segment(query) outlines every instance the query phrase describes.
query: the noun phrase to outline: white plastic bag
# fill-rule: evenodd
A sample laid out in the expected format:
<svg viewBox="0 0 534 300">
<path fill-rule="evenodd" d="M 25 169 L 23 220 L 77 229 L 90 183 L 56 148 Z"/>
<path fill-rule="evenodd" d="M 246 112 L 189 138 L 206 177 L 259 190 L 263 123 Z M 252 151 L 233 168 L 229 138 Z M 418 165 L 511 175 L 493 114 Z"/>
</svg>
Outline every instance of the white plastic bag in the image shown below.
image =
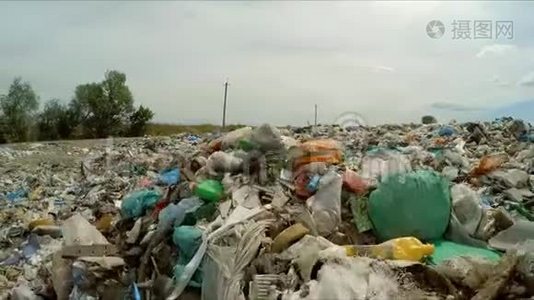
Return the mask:
<svg viewBox="0 0 534 300">
<path fill-rule="evenodd" d="M 362 161 L 361 173 L 362 177 L 370 180 L 375 183 L 375 184 L 384 180 L 389 176 L 400 173 L 406 173 L 411 171 L 411 167 L 409 159 L 404 155 L 390 151 L 380 151 L 380 152 L 369 154 L 364 157 Z"/>
<path fill-rule="evenodd" d="M 231 148 L 236 146 L 240 140 L 245 139 L 249 139 L 252 133 L 252 128 L 250 127 L 243 127 L 230 132 L 225 135 L 222 139 L 222 149 L 226 149 Z"/>
<path fill-rule="evenodd" d="M 482 217 L 482 209 L 479 203 L 480 203 L 479 197 L 477 193 L 467 186 L 463 184 L 455 184 L 451 189 L 451 195 L 453 208 L 456 215 L 459 221 L 464 227 L 470 235 L 474 235 L 479 225 L 480 221 Z"/>
</svg>

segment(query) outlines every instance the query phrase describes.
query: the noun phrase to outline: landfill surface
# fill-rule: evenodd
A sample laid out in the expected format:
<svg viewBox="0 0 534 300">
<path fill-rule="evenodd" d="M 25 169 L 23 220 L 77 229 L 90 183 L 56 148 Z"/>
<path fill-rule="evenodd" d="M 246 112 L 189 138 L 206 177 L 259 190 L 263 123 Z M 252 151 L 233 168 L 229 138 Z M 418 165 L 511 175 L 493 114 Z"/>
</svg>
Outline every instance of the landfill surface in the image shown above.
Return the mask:
<svg viewBox="0 0 534 300">
<path fill-rule="evenodd" d="M 38 143 L 0 146 L 0 299 L 201 299 L 205 300 L 270 299 L 534 299 L 534 136 L 528 123 L 504 117 L 491 122 L 438 124 L 433 116 L 425 116 L 420 124 L 342 127 L 335 125 L 276 128 L 267 124 L 256 127 L 244 127 L 231 132 L 194 135 Z"/>
</svg>

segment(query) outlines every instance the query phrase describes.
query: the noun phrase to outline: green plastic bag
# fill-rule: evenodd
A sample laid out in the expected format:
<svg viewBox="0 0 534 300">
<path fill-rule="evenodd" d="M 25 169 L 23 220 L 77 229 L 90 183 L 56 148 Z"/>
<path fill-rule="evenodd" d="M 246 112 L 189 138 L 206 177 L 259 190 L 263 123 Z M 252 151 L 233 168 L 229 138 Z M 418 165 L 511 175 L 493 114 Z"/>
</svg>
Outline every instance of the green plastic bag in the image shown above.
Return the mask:
<svg viewBox="0 0 534 300">
<path fill-rule="evenodd" d="M 450 191 L 448 181 L 435 172 L 425 171 L 419 171 L 403 174 L 396 174 L 392 175 L 379 185 L 377 189 L 371 193 L 368 206 L 369 217 L 373 223 L 373 227 L 378 238 L 383 241 L 399 237 L 412 236 L 422 240 L 439 239 L 444 233 L 448 225 L 451 211 Z"/>
<path fill-rule="evenodd" d="M 179 254 L 177 262 L 173 270 L 173 274 L 175 279 L 179 278 L 184 271 L 186 266 L 193 257 L 202 243 L 202 231 L 196 227 L 192 226 L 178 226 L 180 227 L 175 227 L 172 238 L 174 243 L 179 249 Z M 200 287 L 202 282 L 202 269 L 200 266 L 191 279 L 188 285 L 195 287 Z"/>
<path fill-rule="evenodd" d="M 430 262 L 437 265 L 445 261 L 461 256 L 482 258 L 494 262 L 500 261 L 501 254 L 499 252 L 487 249 L 474 247 L 466 245 L 460 244 L 445 240 L 437 240 L 432 242 L 434 245 L 435 249 L 433 254 L 430 258 Z"/>
<path fill-rule="evenodd" d="M 148 209 L 152 209 L 158 201 L 163 196 L 159 190 L 147 189 L 143 189 L 131 193 L 126 196 L 122 202 L 121 207 L 121 213 L 124 217 L 129 218 L 136 218 L 142 216 Z"/>
<path fill-rule="evenodd" d="M 205 201 L 212 202 L 219 202 L 222 197 L 224 193 L 224 189 L 222 185 L 219 181 L 213 180 L 204 180 L 197 186 L 195 190 L 195 194 L 200 198 Z"/>
</svg>

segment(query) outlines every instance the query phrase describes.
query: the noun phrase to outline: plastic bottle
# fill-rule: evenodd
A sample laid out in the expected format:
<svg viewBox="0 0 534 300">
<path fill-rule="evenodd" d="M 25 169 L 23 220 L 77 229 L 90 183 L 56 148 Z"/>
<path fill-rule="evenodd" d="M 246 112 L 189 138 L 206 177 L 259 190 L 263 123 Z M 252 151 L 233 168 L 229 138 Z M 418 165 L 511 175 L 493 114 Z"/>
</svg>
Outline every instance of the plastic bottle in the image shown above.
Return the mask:
<svg viewBox="0 0 534 300">
<path fill-rule="evenodd" d="M 393 239 L 377 245 L 351 245 L 341 246 L 344 248 L 346 256 L 367 256 L 377 258 L 399 260 L 420 261 L 423 257 L 431 255 L 434 251 L 434 245 L 430 244 L 423 244 L 421 241 L 414 237 L 402 237 L 400 238 Z"/>
<path fill-rule="evenodd" d="M 314 219 L 316 228 L 318 233 L 323 236 L 327 236 L 332 233 L 341 221 L 341 200 L 342 180 L 341 176 L 334 171 L 330 171 L 322 177 L 319 182 L 318 189 L 315 195 L 311 197 L 307 200 L 308 205 L 311 209 L 313 219 Z"/>
</svg>

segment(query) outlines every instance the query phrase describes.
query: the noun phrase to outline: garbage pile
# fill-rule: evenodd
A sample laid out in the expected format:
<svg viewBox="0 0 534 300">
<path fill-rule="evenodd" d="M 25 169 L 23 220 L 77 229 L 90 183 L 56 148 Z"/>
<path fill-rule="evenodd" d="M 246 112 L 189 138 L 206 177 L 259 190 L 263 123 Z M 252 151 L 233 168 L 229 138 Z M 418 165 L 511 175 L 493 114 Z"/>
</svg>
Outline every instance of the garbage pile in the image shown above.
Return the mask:
<svg viewBox="0 0 534 300">
<path fill-rule="evenodd" d="M 440 124 L 428 116 L 423 124 L 346 128 L 328 125 L 277 128 L 266 124 L 255 128 L 245 127 L 223 134 L 187 135 L 159 138 L 128 139 L 82 146 L 72 143 L 43 144 L 31 150 L 5 150 L 0 158 L 0 223 L 0 297 L 15 299 L 310 299 L 514 299 L 534 297 L 534 136 L 528 123 L 508 117 L 485 123 Z"/>
</svg>

